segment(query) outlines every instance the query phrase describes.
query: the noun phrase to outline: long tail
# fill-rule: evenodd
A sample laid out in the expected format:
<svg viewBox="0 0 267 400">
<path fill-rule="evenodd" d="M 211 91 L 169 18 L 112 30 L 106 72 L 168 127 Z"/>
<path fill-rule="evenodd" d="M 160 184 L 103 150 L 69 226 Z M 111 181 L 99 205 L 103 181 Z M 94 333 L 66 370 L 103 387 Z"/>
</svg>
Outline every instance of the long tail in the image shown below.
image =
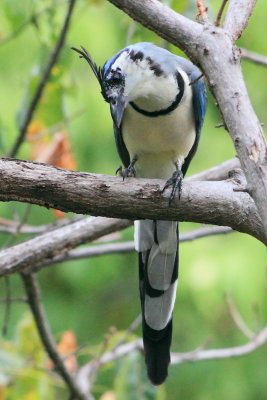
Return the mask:
<svg viewBox="0 0 267 400">
<path fill-rule="evenodd" d="M 136 249 L 139 253 L 139 268 L 140 290 L 142 313 L 142 324 L 144 348 L 148 377 L 154 385 L 159 385 L 164 382 L 168 374 L 168 368 L 170 361 L 170 348 L 172 336 L 172 314 L 175 300 L 178 275 L 178 244 L 179 240 L 178 229 L 178 223 L 171 221 L 162 221 L 145 220 L 141 221 L 135 221 L 135 245 Z"/>
</svg>

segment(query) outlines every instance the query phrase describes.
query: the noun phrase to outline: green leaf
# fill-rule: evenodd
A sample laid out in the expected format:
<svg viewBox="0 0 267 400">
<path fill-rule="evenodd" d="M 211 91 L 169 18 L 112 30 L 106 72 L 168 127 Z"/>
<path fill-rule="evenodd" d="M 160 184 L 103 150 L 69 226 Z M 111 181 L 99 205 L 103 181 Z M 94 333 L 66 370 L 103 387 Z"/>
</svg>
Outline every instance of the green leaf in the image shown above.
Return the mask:
<svg viewBox="0 0 267 400">
<path fill-rule="evenodd" d="M 120 365 L 118 373 L 115 382 L 115 391 L 117 400 L 137 400 L 165 400 L 165 392 L 164 387 L 157 388 L 152 385 L 149 381 L 147 377 L 146 370 L 143 357 L 139 351 L 133 351 L 126 357 L 120 361 Z"/>
<path fill-rule="evenodd" d="M 15 29 L 23 23 L 29 18 L 31 5 L 32 5 L 32 0 L 25 0 L 21 1 L 13 0 L 4 0 L 3 8 L 4 8 L 5 15 L 12 29 Z"/>
</svg>

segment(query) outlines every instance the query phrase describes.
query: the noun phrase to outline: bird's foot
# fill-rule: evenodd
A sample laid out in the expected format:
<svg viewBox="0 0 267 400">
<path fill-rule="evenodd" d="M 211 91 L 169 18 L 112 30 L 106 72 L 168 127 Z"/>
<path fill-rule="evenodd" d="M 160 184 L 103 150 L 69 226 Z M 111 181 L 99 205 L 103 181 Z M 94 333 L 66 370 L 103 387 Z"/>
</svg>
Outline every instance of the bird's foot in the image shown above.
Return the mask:
<svg viewBox="0 0 267 400">
<path fill-rule="evenodd" d="M 116 176 L 119 173 L 120 176 L 125 180 L 126 177 L 135 177 L 136 175 L 136 171 L 133 164 L 132 166 L 132 162 L 127 168 L 123 168 L 120 165 L 116 171 Z"/>
<path fill-rule="evenodd" d="M 177 169 L 173 174 L 171 178 L 167 180 L 163 188 L 162 193 L 169 187 L 173 187 L 172 188 L 171 194 L 169 200 L 169 206 L 170 206 L 176 194 L 177 191 L 178 193 L 178 197 L 180 201 L 182 190 L 182 188 L 183 174 L 181 170 Z"/>
</svg>

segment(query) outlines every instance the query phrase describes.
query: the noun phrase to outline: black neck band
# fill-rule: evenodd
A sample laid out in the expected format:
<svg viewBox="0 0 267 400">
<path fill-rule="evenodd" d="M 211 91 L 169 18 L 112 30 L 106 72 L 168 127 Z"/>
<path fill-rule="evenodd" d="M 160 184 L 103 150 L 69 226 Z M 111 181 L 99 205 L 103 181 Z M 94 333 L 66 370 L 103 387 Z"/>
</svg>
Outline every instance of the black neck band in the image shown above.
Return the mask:
<svg viewBox="0 0 267 400">
<path fill-rule="evenodd" d="M 155 111 L 149 111 L 139 108 L 134 102 L 130 102 L 130 105 L 138 112 L 146 116 L 151 117 L 156 117 L 169 114 L 171 112 L 176 109 L 176 108 L 179 104 L 183 96 L 184 92 L 184 80 L 180 73 L 178 71 L 176 77 L 179 90 L 179 92 L 176 97 L 174 101 L 170 106 L 165 109 L 163 109 Z"/>
</svg>

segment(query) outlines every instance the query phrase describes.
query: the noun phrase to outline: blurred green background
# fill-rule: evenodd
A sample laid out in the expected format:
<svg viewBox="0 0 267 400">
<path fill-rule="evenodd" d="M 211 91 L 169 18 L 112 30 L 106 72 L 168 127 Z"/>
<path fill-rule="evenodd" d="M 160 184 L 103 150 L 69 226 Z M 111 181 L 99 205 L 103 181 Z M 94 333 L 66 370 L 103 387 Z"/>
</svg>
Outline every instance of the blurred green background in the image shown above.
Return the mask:
<svg viewBox="0 0 267 400">
<path fill-rule="evenodd" d="M 181 55 L 181 51 L 138 24 L 104 0 L 78 0 L 66 42 L 31 126 L 32 131 L 50 129 L 44 140 L 51 143 L 56 132 L 64 131 L 71 144 L 71 156 L 78 170 L 113 175 L 120 162 L 115 147 L 108 103 L 104 103 L 96 80 L 85 62 L 80 60 L 70 47 L 82 45 L 89 50 L 96 63 L 101 65 L 125 45 L 140 41 L 151 41 Z M 265 247 L 255 239 L 243 234 L 232 234 L 198 240 L 180 245 L 180 280 L 174 318 L 173 351 L 189 351 L 208 342 L 210 347 L 219 348 L 244 344 L 248 339 L 238 330 L 230 316 L 224 294 L 229 292 L 249 327 L 257 331 L 266 324 L 267 255 Z M 96 354 L 111 326 L 120 331 L 125 330 L 139 313 L 137 258 L 135 254 L 107 256 L 72 262 L 47 268 L 39 273 L 43 297 L 53 332 L 58 341 L 65 330 L 74 330 L 78 344 L 88 343 L 89 353 Z M 17 136 L 19 124 L 57 38 L 67 9 L 67 0 L 1 0 L 0 9 L 0 153 L 2 157 L 9 151 Z M 145 377 L 140 378 L 148 388 L 141 397 L 136 394 L 130 366 L 128 375 L 124 373 L 129 365 L 144 364 L 138 357 L 118 362 L 100 371 L 93 392 L 97 399 L 112 390 L 111 399 L 147 399 L 158 398 L 172 400 L 186 399 L 195 400 L 237 400 L 266 399 L 267 346 L 241 358 L 183 364 L 170 368 L 169 378 L 163 388 L 150 390 Z M 27 369 L 24 364 L 27 359 L 27 343 L 34 343 L 29 351 L 35 351 L 38 346 L 25 303 L 12 304 L 7 336 L 3 338 L 0 353 L 0 399 L 43 399 L 66 398 L 66 393 L 58 382 L 47 381 L 45 372 L 34 372 L 34 368 Z M 222 128 L 216 130 L 215 125 L 221 122 L 213 98 L 209 95 L 209 104 L 198 152 L 190 167 L 188 175 L 206 169 L 234 156 L 235 151 L 228 133 Z M 267 125 L 267 71 L 265 67 L 243 60 L 242 65 L 251 100 L 262 123 Z M 247 28 L 239 42 L 240 47 L 267 55 L 266 27 L 267 4 L 265 0 L 259 0 Z M 0 203 L 0 217 L 19 221 L 25 213 L 27 205 L 14 203 Z M 53 211 L 32 206 L 27 224 L 39 225 L 56 220 Z M 193 19 L 197 12 L 194 0 L 175 0 L 169 3 L 175 10 Z M 23 296 L 23 289 L 19 276 L 11 276 L 12 297 Z M 18 158 L 33 159 L 33 144 L 28 141 L 21 148 Z M 221 1 L 206 2 L 210 19 L 215 20 Z M 198 224 L 182 223 L 179 230 L 186 231 L 198 227 Z M 122 233 L 123 240 L 132 240 L 132 228 Z M 9 238 L 8 234 L 0 233 L 0 245 L 4 246 Z M 3 279 L 0 284 L 1 299 L 6 294 Z M 88 360 L 88 348 L 80 358 L 83 363 Z M 2 317 L 5 305 L 0 304 Z M 25 236 L 20 235 L 17 240 L 25 240 Z M 22 337 L 24 341 L 22 347 L 18 344 Z"/>
</svg>

